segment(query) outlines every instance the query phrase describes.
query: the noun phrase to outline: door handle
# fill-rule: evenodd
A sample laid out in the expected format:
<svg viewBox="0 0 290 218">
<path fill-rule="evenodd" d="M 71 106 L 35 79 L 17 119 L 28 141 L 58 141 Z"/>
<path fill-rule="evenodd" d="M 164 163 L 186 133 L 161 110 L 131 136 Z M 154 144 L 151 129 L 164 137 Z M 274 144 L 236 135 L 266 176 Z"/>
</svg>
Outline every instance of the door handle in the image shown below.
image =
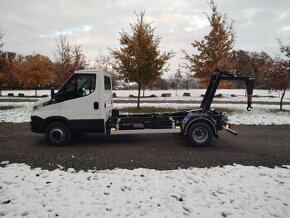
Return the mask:
<svg viewBox="0 0 290 218">
<path fill-rule="evenodd" d="M 94 102 L 94 108 L 95 110 L 99 109 L 99 103 L 98 102 Z"/>
</svg>

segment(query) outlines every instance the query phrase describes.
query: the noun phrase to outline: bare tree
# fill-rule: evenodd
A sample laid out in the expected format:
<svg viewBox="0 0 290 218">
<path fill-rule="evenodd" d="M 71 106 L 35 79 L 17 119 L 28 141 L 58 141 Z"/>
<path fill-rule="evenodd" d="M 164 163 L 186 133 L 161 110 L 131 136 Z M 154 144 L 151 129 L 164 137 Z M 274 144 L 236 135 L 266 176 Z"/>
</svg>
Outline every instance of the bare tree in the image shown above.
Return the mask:
<svg viewBox="0 0 290 218">
<path fill-rule="evenodd" d="M 179 63 L 178 69 L 176 71 L 175 76 L 174 74 L 175 79 L 175 83 L 176 95 L 177 97 L 177 91 L 180 86 L 180 83 L 182 79 L 181 65 Z"/>
<path fill-rule="evenodd" d="M 58 84 L 62 84 L 73 72 L 77 70 L 84 69 L 86 64 L 84 55 L 80 45 L 76 45 L 76 44 L 72 46 L 68 41 L 66 36 L 61 36 L 56 40 L 56 44 L 57 48 L 55 53 L 56 65 L 56 70 L 57 82 Z"/>
<path fill-rule="evenodd" d="M 283 100 L 287 89 L 289 84 L 289 69 L 287 65 L 287 61 L 284 60 L 279 58 L 276 58 L 273 63 L 272 67 L 266 70 L 265 75 L 265 79 L 269 86 L 270 90 L 280 90 L 282 91 L 282 95 L 280 101 L 280 110 L 284 109 L 283 108 Z"/>
<path fill-rule="evenodd" d="M 58 84 L 61 84 L 69 77 L 70 73 L 70 65 L 72 60 L 71 49 L 71 45 L 68 43 L 67 38 L 66 36 L 60 36 L 56 41 L 57 48 L 55 53 L 56 65 L 56 74 L 57 78 L 56 79 Z"/>
<path fill-rule="evenodd" d="M 114 58 L 111 54 L 102 54 L 99 50 L 99 52 L 93 63 L 93 67 L 96 68 L 100 69 L 105 70 L 111 73 L 112 79 L 112 83 L 113 89 L 116 87 L 118 78 L 117 72 L 115 70 L 116 62 Z"/>
<path fill-rule="evenodd" d="M 86 64 L 85 58 L 84 54 L 80 45 L 74 45 L 74 48 L 72 52 L 72 59 L 70 67 L 70 72 L 71 74 L 75 72 L 77 70 L 81 70 L 85 68 Z"/>
<path fill-rule="evenodd" d="M 2 40 L 4 36 L 4 33 L 0 32 L 0 49 L 4 46 L 4 42 L 2 42 Z M 1 50 L 0 50 L 1 51 Z"/>
<path fill-rule="evenodd" d="M 99 51 L 97 56 L 94 60 L 93 63 L 93 67 L 96 68 L 105 70 L 111 72 L 113 71 L 113 66 L 115 61 L 113 56 L 112 58 L 112 55 L 108 54 L 102 54 L 101 51 Z"/>
<path fill-rule="evenodd" d="M 189 89 L 189 87 L 190 81 L 191 81 L 193 76 L 191 70 L 190 72 L 189 70 L 185 72 L 185 88 L 188 89 Z"/>
<path fill-rule="evenodd" d="M 2 96 L 2 82 L 4 78 L 4 72 L 1 72 L 4 70 L 1 68 L 4 68 L 4 63 L 5 65 L 4 61 L 5 61 L 1 56 L 0 59 L 0 96 Z M 1 31 L 0 33 L 0 54 L 2 53 L 1 51 L 1 47 L 5 46 L 4 45 L 4 42 L 3 44 L 2 39 L 4 35 Z"/>
<path fill-rule="evenodd" d="M 284 90 L 283 91 L 281 98 L 280 105 L 280 110 L 282 110 L 282 105 L 283 99 L 285 95 L 286 91 L 289 86 L 290 82 L 290 46 L 288 45 L 284 45 L 281 39 L 278 40 L 280 47 L 280 49 L 281 53 L 285 55 L 286 59 L 287 60 L 282 61 L 281 66 L 282 68 L 283 66 L 283 71 L 282 69 L 280 73 L 281 75 L 281 83 L 285 85 L 283 85 L 280 87 Z"/>
</svg>

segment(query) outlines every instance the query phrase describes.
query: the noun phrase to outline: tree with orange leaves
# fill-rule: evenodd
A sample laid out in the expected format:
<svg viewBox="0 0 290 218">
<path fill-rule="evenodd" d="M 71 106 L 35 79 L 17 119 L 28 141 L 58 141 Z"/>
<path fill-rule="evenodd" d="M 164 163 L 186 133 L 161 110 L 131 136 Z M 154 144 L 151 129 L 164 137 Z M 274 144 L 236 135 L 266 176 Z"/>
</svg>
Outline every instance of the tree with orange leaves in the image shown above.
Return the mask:
<svg viewBox="0 0 290 218">
<path fill-rule="evenodd" d="M 188 67 L 195 77 L 199 78 L 202 87 L 205 87 L 209 82 L 211 74 L 214 70 L 218 68 L 222 68 L 228 70 L 233 70 L 234 64 L 230 60 L 231 51 L 232 51 L 235 39 L 235 33 L 233 29 L 233 22 L 228 23 L 226 14 L 222 14 L 218 12 L 217 7 L 214 0 L 210 0 L 209 5 L 212 12 L 211 16 L 207 15 L 208 20 L 210 24 L 211 28 L 210 32 L 200 41 L 195 40 L 192 45 L 198 52 L 198 54 L 189 54 L 184 51 L 185 59 L 189 61 Z M 230 82 L 224 81 L 221 83 L 221 87 L 228 87 Z"/>
<path fill-rule="evenodd" d="M 31 88 L 35 89 L 35 94 L 37 97 L 37 89 L 43 85 L 46 85 L 52 83 L 55 78 L 54 69 L 54 65 L 52 61 L 47 57 L 39 54 L 34 54 L 25 57 L 18 66 L 19 70 L 18 80 L 20 80 L 24 88 Z"/>
<path fill-rule="evenodd" d="M 160 52 L 159 45 L 162 39 L 154 34 L 155 29 L 153 28 L 151 24 L 144 21 L 145 12 L 141 12 L 140 14 L 136 14 L 137 16 L 137 22 L 131 25 L 132 34 L 131 35 L 124 31 L 119 34 L 121 35 L 120 39 L 121 49 L 116 49 L 111 51 L 112 56 L 115 58 L 116 62 L 114 69 L 118 72 L 120 77 L 126 81 L 136 82 L 138 86 L 137 108 L 140 109 L 140 95 L 141 89 L 151 84 L 159 78 L 166 69 L 166 64 L 169 59 L 173 56 L 173 52 Z"/>
</svg>

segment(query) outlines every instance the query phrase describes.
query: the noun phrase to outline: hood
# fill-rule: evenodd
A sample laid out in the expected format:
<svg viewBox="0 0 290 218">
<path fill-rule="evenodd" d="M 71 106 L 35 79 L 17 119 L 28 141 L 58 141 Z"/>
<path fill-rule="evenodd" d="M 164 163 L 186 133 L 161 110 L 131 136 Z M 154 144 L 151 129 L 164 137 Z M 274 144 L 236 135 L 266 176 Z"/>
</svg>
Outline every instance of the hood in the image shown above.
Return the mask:
<svg viewBox="0 0 290 218">
<path fill-rule="evenodd" d="M 47 102 L 51 100 L 51 96 L 44 98 L 39 100 L 35 102 L 34 106 L 38 106 L 42 105 Z"/>
</svg>

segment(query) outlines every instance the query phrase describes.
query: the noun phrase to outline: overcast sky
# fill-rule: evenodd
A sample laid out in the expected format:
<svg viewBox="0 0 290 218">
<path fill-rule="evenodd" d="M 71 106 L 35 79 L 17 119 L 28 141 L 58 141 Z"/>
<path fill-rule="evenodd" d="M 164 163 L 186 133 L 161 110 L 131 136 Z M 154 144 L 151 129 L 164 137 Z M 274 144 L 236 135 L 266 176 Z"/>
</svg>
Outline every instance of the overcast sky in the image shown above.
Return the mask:
<svg viewBox="0 0 290 218">
<path fill-rule="evenodd" d="M 170 61 L 171 71 L 165 75 L 167 77 L 175 73 L 178 64 L 182 62 L 182 48 L 190 53 L 194 51 L 190 44 L 195 40 L 200 40 L 209 30 L 209 25 L 204 12 L 210 13 L 209 7 L 206 0 L 107 0 L 101 1 L 83 0 L 0 0 L 0 31 L 5 34 L 3 39 L 4 45 L 3 50 L 12 51 L 26 55 L 35 52 L 46 55 L 54 59 L 55 42 L 57 37 L 62 34 L 66 34 L 70 43 L 81 44 L 84 52 L 88 60 L 92 60 L 98 55 L 99 51 L 104 54 L 108 53 L 108 48 L 119 48 L 119 31 L 123 30 L 130 32 L 129 23 L 133 23 L 136 19 L 134 12 L 146 11 L 145 21 L 150 22 L 156 27 L 155 34 L 162 37 L 160 47 L 162 51 L 174 51 L 177 55 Z M 234 20 L 234 27 L 237 37 L 234 48 L 252 51 L 264 51 L 273 56 L 279 55 L 279 48 L 276 38 L 280 37 L 285 44 L 290 44 L 290 0 L 217 0 L 218 10 L 222 13 L 226 13 L 230 19 Z"/>
</svg>

